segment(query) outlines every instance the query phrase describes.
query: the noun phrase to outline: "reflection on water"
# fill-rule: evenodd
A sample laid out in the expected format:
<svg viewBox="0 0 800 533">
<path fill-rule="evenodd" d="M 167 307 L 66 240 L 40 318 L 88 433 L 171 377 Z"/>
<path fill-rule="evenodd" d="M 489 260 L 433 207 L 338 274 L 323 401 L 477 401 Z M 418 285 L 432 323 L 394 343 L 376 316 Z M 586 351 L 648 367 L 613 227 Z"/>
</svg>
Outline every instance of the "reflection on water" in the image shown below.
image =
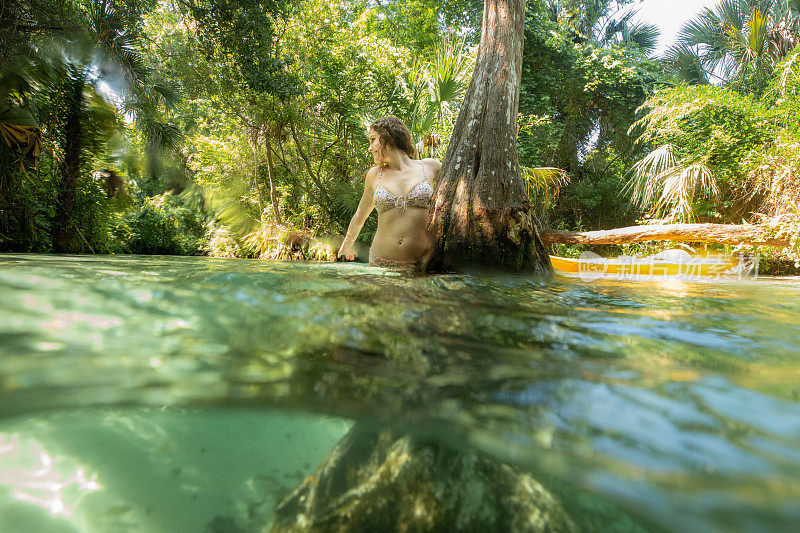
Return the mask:
<svg viewBox="0 0 800 533">
<path fill-rule="evenodd" d="M 220 492 L 199 480 L 227 464 L 221 455 L 207 460 L 185 445 L 162 445 L 180 437 L 181 427 L 194 419 L 196 442 L 232 440 L 225 423 L 259 433 L 276 416 L 297 422 L 291 432 L 309 427 L 306 438 L 315 448 L 296 452 L 310 468 L 298 468 L 292 484 L 308 476 L 344 430 L 343 421 L 331 432 L 329 418 L 304 418 L 296 411 L 391 426 L 455 448 L 472 448 L 529 471 L 560 496 L 580 526 L 623 510 L 643 527 L 731 529 L 779 528 L 800 522 L 800 358 L 800 287 L 795 279 L 713 284 L 529 279 L 517 276 L 443 276 L 411 277 L 354 264 L 307 264 L 189 258 L 92 257 L 68 258 L 5 255 L 0 257 L 0 411 L 6 420 L 0 430 L 5 441 L 64 460 L 57 483 L 97 483 L 100 490 L 84 492 L 72 503 L 92 517 L 90 502 L 113 493 L 105 477 L 117 475 L 131 490 L 114 496 L 120 518 L 138 524 L 198 531 L 215 516 L 244 519 L 245 513 L 210 505 Z M 216 511 L 184 528 L 168 518 L 192 513 L 147 512 L 135 494 L 171 490 L 170 467 L 193 473 L 182 491 Z M 143 443 L 124 469 L 119 467 L 117 454 L 89 465 L 78 450 L 91 448 L 77 430 L 48 444 L 42 432 L 75 425 L 110 449 L 130 441 L 120 437 L 120 422 Z M 262 461 L 277 438 L 262 435 L 246 452 L 231 452 L 240 468 Z M 25 490 L 0 473 L 0 521 L 4 516 L 3 490 Z M 150 477 L 134 465 L 159 463 L 168 463 Z M 99 521 L 72 521 L 88 532 Z M 168 509 L 174 499 L 163 495 L 158 509 Z M 59 417 L 82 419 L 81 423 L 57 424 Z M 241 425 L 242 406 L 255 418 Z"/>
<path fill-rule="evenodd" d="M 32 439 L 27 439 L 21 442 L 18 434 L 7 436 L 0 433 L 0 484 L 14 487 L 11 495 L 14 499 L 40 506 L 55 516 L 71 517 L 74 506 L 65 502 L 66 494 L 71 491 L 77 492 L 79 497 L 100 489 L 95 476 L 88 480 L 82 467 L 68 467 L 68 472 L 63 472 L 63 466 L 59 464 L 60 470 L 56 469 L 55 460 L 42 447 L 38 442 Z"/>
<path fill-rule="evenodd" d="M 236 531 L 225 524 L 270 523 L 276 502 L 296 486 L 347 431 L 351 423 L 341 420 L 302 414 L 240 410 L 161 410 L 143 408 L 135 409 L 85 409 L 69 412 L 59 411 L 0 422 L 0 532 L 21 532 L 80 531 L 90 533 L 125 531 L 158 532 L 201 532 L 215 523 L 223 531 Z"/>
</svg>

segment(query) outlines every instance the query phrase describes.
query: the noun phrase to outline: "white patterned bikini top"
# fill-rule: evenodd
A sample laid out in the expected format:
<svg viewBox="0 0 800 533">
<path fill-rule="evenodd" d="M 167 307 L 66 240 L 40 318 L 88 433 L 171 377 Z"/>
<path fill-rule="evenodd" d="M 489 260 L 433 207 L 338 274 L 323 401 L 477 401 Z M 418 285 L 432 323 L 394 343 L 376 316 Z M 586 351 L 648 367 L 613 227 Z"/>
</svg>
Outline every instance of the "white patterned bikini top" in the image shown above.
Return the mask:
<svg viewBox="0 0 800 533">
<path fill-rule="evenodd" d="M 414 207 L 428 209 L 433 195 L 433 189 L 426 176 L 424 164 L 420 161 L 423 175 L 423 179 L 418 183 L 404 196 L 395 196 L 380 183 L 382 172 L 382 167 L 379 171 L 378 182 L 374 193 L 373 202 L 379 214 L 391 208 L 402 208 L 404 212 L 410 207 Z"/>
</svg>

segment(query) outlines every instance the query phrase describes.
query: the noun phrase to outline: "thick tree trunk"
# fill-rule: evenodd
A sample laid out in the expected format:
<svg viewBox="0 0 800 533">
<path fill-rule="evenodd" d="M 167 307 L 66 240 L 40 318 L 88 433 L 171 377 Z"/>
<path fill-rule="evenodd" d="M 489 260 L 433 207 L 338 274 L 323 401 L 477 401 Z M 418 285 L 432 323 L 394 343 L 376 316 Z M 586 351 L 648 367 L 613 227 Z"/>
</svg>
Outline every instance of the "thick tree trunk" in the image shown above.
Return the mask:
<svg viewBox="0 0 800 533">
<path fill-rule="evenodd" d="M 436 187 L 429 223 L 437 244 L 427 268 L 432 271 L 453 270 L 474 267 L 487 267 L 515 271 L 550 271 L 549 259 L 536 231 L 529 201 L 519 167 L 517 145 L 517 118 L 521 73 L 525 0 L 485 0 L 481 43 L 473 76 L 451 138 Z"/>
<path fill-rule="evenodd" d="M 737 245 L 741 244 L 785 247 L 789 245 L 789 237 L 776 235 L 775 229 L 768 226 L 756 225 L 687 224 L 672 224 L 668 225 L 636 226 L 601 231 L 581 232 L 571 232 L 549 229 L 542 230 L 541 237 L 545 245 L 557 243 L 570 245 L 589 244 L 624 244 L 647 241 L 666 240 L 677 242 L 695 242 Z"/>
<path fill-rule="evenodd" d="M 83 135 L 82 122 L 85 73 L 81 71 L 72 72 L 68 80 L 68 92 L 67 96 L 68 108 L 65 126 L 63 147 L 64 159 L 60 166 L 61 179 L 59 183 L 57 213 L 54 230 L 54 237 L 53 242 L 58 250 L 74 251 L 78 246 L 78 242 L 71 230 L 74 225 L 75 205 L 77 185 L 80 176 Z"/>
<path fill-rule="evenodd" d="M 259 209 L 259 215 L 262 226 L 264 222 L 264 203 L 262 190 L 259 178 L 259 168 L 260 164 L 258 154 L 258 145 L 260 133 L 258 129 L 252 129 L 249 138 L 250 147 L 253 154 L 253 174 L 252 185 L 256 190 Z"/>
<path fill-rule="evenodd" d="M 274 218 L 277 224 L 282 224 L 282 221 L 279 208 L 278 208 L 274 183 L 274 166 L 272 158 L 272 149 L 269 136 L 265 138 L 266 144 L 266 154 L 268 170 L 268 175 L 270 191 L 270 200 Z"/>
</svg>

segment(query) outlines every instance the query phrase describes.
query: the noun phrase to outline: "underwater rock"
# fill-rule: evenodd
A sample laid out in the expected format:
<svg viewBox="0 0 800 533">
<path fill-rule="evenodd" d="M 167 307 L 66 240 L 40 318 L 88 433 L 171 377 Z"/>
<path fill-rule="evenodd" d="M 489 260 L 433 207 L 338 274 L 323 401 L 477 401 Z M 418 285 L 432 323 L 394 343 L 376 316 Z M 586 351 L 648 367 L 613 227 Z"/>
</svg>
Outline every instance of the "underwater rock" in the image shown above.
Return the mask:
<svg viewBox="0 0 800 533">
<path fill-rule="evenodd" d="M 229 516 L 224 516 L 216 515 L 206 526 L 204 533 L 244 533 L 244 530 L 238 526 L 233 518 Z"/>
<path fill-rule="evenodd" d="M 472 450 L 458 450 L 422 440 L 411 435 L 397 436 L 390 430 L 377 432 L 356 424 L 336 446 L 315 473 L 277 505 L 272 532 L 361 531 L 499 531 L 532 532 L 553 531 L 566 532 L 579 531 L 559 500 L 528 474 Z"/>
</svg>

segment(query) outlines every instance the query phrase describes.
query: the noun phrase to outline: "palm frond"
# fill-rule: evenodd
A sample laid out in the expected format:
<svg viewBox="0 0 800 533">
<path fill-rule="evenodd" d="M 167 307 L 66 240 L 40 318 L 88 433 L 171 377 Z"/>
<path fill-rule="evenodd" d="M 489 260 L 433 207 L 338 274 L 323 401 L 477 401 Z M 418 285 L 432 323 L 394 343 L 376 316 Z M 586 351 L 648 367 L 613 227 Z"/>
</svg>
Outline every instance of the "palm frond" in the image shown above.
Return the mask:
<svg viewBox="0 0 800 533">
<path fill-rule="evenodd" d="M 666 68 L 673 76 L 679 82 L 687 83 L 691 85 L 704 85 L 710 82 L 707 74 L 704 68 L 702 60 L 695 49 L 685 45 L 676 45 L 666 50 L 663 61 L 666 65 Z"/>
<path fill-rule="evenodd" d="M 603 31 L 604 37 L 601 41 L 605 43 L 614 42 L 616 34 L 625 32 L 634 16 L 638 14 L 638 9 L 632 9 L 622 14 L 622 15 L 619 19 L 609 18 Z"/>
<path fill-rule="evenodd" d="M 723 29 L 724 23 L 717 14 L 709 8 L 704 8 L 696 17 L 686 22 L 680 29 L 677 36 L 676 41 L 682 45 L 689 46 L 703 46 L 714 47 L 716 44 L 719 48 L 723 48 L 724 41 L 720 38 L 724 35 Z"/>
<path fill-rule="evenodd" d="M 25 71 L 21 68 L 12 70 L 0 76 L 0 102 L 6 102 L 10 95 L 22 96 L 31 92 L 33 88 L 32 84 Z"/>
<path fill-rule="evenodd" d="M 720 72 L 727 81 L 756 74 L 757 79 L 765 79 L 764 74 L 778 61 L 787 55 L 800 41 L 800 11 L 795 9 L 798 0 L 722 0 L 714 7 L 705 9 L 682 27 L 678 35 L 676 47 L 693 49 L 706 73 Z"/>
<path fill-rule="evenodd" d="M 623 36 L 625 41 L 637 44 L 642 51 L 649 55 L 655 52 L 658 45 L 658 41 L 661 34 L 661 31 L 657 25 L 638 22 L 629 26 Z"/>
<path fill-rule="evenodd" d="M 684 24 L 679 33 L 676 41 L 678 45 L 696 49 L 706 71 L 711 72 L 721 68 L 725 68 L 730 48 L 730 33 L 740 32 L 744 24 L 741 2 L 747 0 L 723 0 L 715 9 L 706 8 L 693 19 Z"/>
<path fill-rule="evenodd" d="M 550 192 L 558 192 L 565 184 L 569 182 L 569 175 L 562 169 L 550 167 L 521 167 L 523 177 L 526 181 L 526 187 L 528 190 L 529 194 L 542 194 Z"/>
<path fill-rule="evenodd" d="M 724 25 L 733 27 L 735 30 L 742 31 L 745 26 L 748 16 L 752 8 L 751 0 L 722 0 L 716 7 L 716 14 L 719 19 Z"/>
<path fill-rule="evenodd" d="M 429 75 L 426 63 L 418 56 L 413 59 L 411 67 L 400 82 L 403 87 L 403 91 L 409 103 L 409 107 L 408 124 L 414 138 L 419 138 L 426 131 L 429 126 L 425 124 L 429 105 L 427 95 L 429 84 Z"/>
<path fill-rule="evenodd" d="M 661 194 L 652 208 L 652 213 L 659 218 L 665 217 L 678 222 L 691 222 L 695 220 L 693 202 L 697 192 L 701 192 L 707 195 L 718 195 L 718 190 L 712 172 L 707 166 L 701 163 L 695 163 L 687 166 L 677 165 L 668 170 L 659 177 L 663 182 Z"/>
<path fill-rule="evenodd" d="M 674 147 L 668 143 L 657 148 L 635 164 L 631 171 L 631 179 L 623 190 L 630 194 L 633 202 L 641 207 L 646 207 L 652 204 L 657 197 L 661 194 L 662 182 L 667 173 L 676 167 L 677 163 L 674 153 Z"/>
<path fill-rule="evenodd" d="M 649 211 L 654 217 L 682 222 L 689 222 L 695 220 L 694 200 L 698 192 L 707 196 L 720 194 L 711 169 L 702 162 L 686 163 L 678 160 L 675 155 L 673 146 L 666 144 L 654 150 L 637 163 L 631 170 L 631 178 L 623 191 L 630 195 L 632 202 L 640 207 Z"/>
<path fill-rule="evenodd" d="M 38 123 L 29 111 L 25 109 L 13 108 L 0 109 L 0 133 L 9 148 L 20 150 L 26 155 L 30 155 L 34 157 L 38 157 L 41 145 L 41 134 Z"/>
<path fill-rule="evenodd" d="M 167 110 L 174 109 L 181 100 L 181 96 L 180 91 L 173 87 L 157 83 L 152 85 L 148 88 L 151 94 L 157 95 Z"/>
<path fill-rule="evenodd" d="M 333 211 L 337 218 L 345 224 L 350 220 L 357 209 L 361 198 L 362 191 L 351 182 L 337 182 L 332 185 L 330 193 L 333 200 Z"/>
<path fill-rule="evenodd" d="M 635 44 L 648 55 L 652 54 L 657 47 L 661 31 L 657 25 L 633 21 L 638 13 L 638 9 L 629 9 L 617 18 L 610 15 L 595 33 L 600 44 L 606 46 L 618 44 Z"/>
<path fill-rule="evenodd" d="M 768 14 L 755 7 L 752 12 L 747 24 L 747 33 L 744 42 L 745 46 L 742 51 L 741 55 L 742 59 L 740 70 L 753 65 L 758 67 L 765 57 L 765 53 L 767 45 L 767 38 L 769 33 L 768 22 Z"/>
<path fill-rule="evenodd" d="M 175 152 L 180 146 L 183 139 L 183 132 L 177 127 L 171 124 L 154 120 L 150 117 L 148 117 L 140 122 L 139 126 L 146 136 L 148 150 L 151 157 L 166 153 Z"/>
<path fill-rule="evenodd" d="M 453 37 L 445 39 L 437 44 L 433 63 L 430 68 L 429 83 L 430 101 L 436 106 L 440 123 L 449 123 L 453 117 L 454 104 L 461 101 L 467 87 L 467 81 L 472 71 L 473 59 L 466 51 L 465 37 Z"/>
</svg>

